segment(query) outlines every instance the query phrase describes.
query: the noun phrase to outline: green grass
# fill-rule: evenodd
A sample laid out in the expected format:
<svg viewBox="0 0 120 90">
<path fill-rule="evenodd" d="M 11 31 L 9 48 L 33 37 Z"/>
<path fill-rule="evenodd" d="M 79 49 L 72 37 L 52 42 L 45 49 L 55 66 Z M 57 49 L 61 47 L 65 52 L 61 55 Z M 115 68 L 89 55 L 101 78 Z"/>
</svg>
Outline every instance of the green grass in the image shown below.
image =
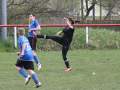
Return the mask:
<svg viewBox="0 0 120 90">
<path fill-rule="evenodd" d="M 43 85 L 38 89 L 41 90 L 120 90 L 120 50 L 79 50 L 77 51 L 70 51 L 68 55 L 70 59 L 73 70 L 72 71 L 67 73 L 63 71 L 64 66 L 61 55 L 61 52 L 38 52 L 38 53 L 41 58 L 42 66 L 43 66 L 42 70 L 38 72 L 35 68 L 35 70 L 38 74 L 41 81 Z M 0 55 L 0 90 L 38 90 L 35 88 L 33 88 L 34 84 L 32 80 L 31 81 L 27 86 L 24 85 L 24 81 L 22 77 L 18 74 L 15 68 L 16 57 L 17 57 L 15 53 L 11 53 L 1 52 Z M 97 73 L 95 74 L 97 75 L 92 75 L 93 72 Z"/>
</svg>

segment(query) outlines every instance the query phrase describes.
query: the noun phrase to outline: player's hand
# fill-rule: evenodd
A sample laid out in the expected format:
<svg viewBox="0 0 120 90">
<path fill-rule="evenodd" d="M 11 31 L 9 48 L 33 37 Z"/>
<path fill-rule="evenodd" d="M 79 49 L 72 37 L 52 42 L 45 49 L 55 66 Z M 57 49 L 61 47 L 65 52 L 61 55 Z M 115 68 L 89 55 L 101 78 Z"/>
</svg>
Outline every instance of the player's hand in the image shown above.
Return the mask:
<svg viewBox="0 0 120 90">
<path fill-rule="evenodd" d="M 20 52 L 17 52 L 18 57 L 20 54 Z"/>
<path fill-rule="evenodd" d="M 64 16 L 64 20 L 67 20 L 66 16 L 65 18 Z"/>
<path fill-rule="evenodd" d="M 21 60 L 23 57 L 24 56 L 20 54 L 18 58 Z"/>
<path fill-rule="evenodd" d="M 58 36 L 64 34 L 62 33 L 64 32 L 60 31 L 55 34 Z"/>
<path fill-rule="evenodd" d="M 41 34 L 40 30 L 37 30 L 36 32 L 37 34 Z"/>
<path fill-rule="evenodd" d="M 33 35 L 36 36 L 37 35 L 36 31 L 33 31 Z"/>
</svg>

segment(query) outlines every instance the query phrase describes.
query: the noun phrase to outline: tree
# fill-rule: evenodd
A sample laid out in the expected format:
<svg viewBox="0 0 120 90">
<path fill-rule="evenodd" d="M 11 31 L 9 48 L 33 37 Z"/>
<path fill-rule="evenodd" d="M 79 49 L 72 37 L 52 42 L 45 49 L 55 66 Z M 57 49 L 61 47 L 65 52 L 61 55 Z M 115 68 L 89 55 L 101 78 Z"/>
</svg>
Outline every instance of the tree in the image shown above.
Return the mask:
<svg viewBox="0 0 120 90">
<path fill-rule="evenodd" d="M 102 4 L 101 0 L 99 0 L 100 6 L 99 4 L 100 8 L 100 20 L 102 20 Z"/>
<path fill-rule="evenodd" d="M 70 16 L 68 15 L 72 16 L 76 14 L 77 15 L 76 9 L 79 5 L 79 1 L 77 0 L 50 0 L 49 7 L 48 6 L 49 10 L 49 14 L 50 13 L 53 15 L 57 14 L 55 15 L 59 16 Z M 54 12 L 54 13 L 53 14 L 53 12 Z"/>
<path fill-rule="evenodd" d="M 109 19 L 107 18 L 111 16 L 110 15 L 116 14 L 120 14 L 116 11 L 120 11 L 120 6 L 119 8 L 120 0 L 8 0 L 8 4 L 9 20 L 10 18 L 9 22 L 11 19 L 15 19 L 16 15 L 19 19 L 20 16 L 22 19 L 27 17 L 29 15 L 27 14 L 33 13 L 37 15 L 39 17 L 43 16 L 44 17 L 48 16 L 49 17 L 55 17 L 72 16 L 77 16 L 78 20 L 81 14 L 82 21 L 83 20 L 84 20 L 89 16 L 90 12 L 92 12 L 93 9 L 93 20 L 95 20 L 95 16 L 96 10 L 95 6 L 96 4 L 100 6 L 100 20 L 102 17 L 102 9 L 104 9 L 109 12 L 106 15 L 105 19 Z"/>
<path fill-rule="evenodd" d="M 95 9 L 96 11 L 95 6 L 94 4 L 93 11 L 93 20 L 95 20 Z M 97 0 L 92 0 L 92 3 L 95 3 L 96 1 Z"/>
<path fill-rule="evenodd" d="M 112 11 L 115 7 L 117 2 L 117 0 L 114 0 L 114 4 L 113 1 L 109 2 L 108 5 L 108 12 L 105 17 L 104 19 L 110 19 L 112 12 Z"/>
<path fill-rule="evenodd" d="M 102 9 L 106 9 L 104 10 L 108 11 L 105 17 L 103 18 L 106 19 L 111 19 L 111 16 L 118 15 L 119 15 L 120 10 L 119 3 L 120 5 L 120 0 L 98 0 L 99 3 L 97 4 L 100 4 L 100 9 L 101 7 L 100 12 L 101 12 L 100 16 L 103 16 L 102 15 Z M 101 18 L 103 17 L 99 17 Z"/>
<path fill-rule="evenodd" d="M 1 9 L 1 24 L 6 25 L 7 23 L 7 0 L 1 0 L 1 4 L 0 2 L 1 5 L 0 6 L 2 6 Z M 7 27 L 3 27 L 2 30 L 1 34 L 2 38 L 2 40 L 7 40 Z"/>
<path fill-rule="evenodd" d="M 27 16 L 31 13 L 33 13 L 39 17 L 49 17 L 47 18 L 54 17 L 60 17 L 69 16 L 73 16 L 77 15 L 76 9 L 78 6 L 80 2 L 78 1 L 80 0 L 9 0 L 8 5 L 8 10 L 9 16 L 8 20 L 9 18 L 10 20 L 7 21 L 11 21 L 11 20 L 11 18 L 13 22 L 11 23 L 15 23 L 15 17 L 19 18 L 19 23 L 21 19 L 22 21 L 23 23 L 23 19 L 27 17 L 29 17 Z"/>
<path fill-rule="evenodd" d="M 81 18 L 83 21 L 84 17 L 84 4 L 83 0 L 81 0 Z"/>
<path fill-rule="evenodd" d="M 0 0 L 0 25 L 2 22 L 1 23 L 2 19 L 1 21 L 2 18 L 2 7 L 1 3 L 2 5 L 2 0 Z M 1 35 L 1 26 L 0 28 L 0 37 Z"/>
<path fill-rule="evenodd" d="M 40 16 L 41 15 L 44 13 L 46 13 L 48 10 L 47 5 L 49 1 L 50 0 L 9 0 L 8 5 L 9 18 L 12 19 L 13 19 L 17 16 L 18 17 L 22 17 L 20 16 L 25 17 L 32 13 Z"/>
<path fill-rule="evenodd" d="M 92 9 L 93 11 L 96 3 L 97 5 L 97 1 L 96 0 L 92 0 L 92 3 L 90 7 L 88 7 L 88 1 L 90 0 L 85 0 L 86 6 L 86 13 L 84 17 L 84 20 L 88 17 Z M 94 14 L 94 13 L 93 12 L 93 14 Z"/>
</svg>

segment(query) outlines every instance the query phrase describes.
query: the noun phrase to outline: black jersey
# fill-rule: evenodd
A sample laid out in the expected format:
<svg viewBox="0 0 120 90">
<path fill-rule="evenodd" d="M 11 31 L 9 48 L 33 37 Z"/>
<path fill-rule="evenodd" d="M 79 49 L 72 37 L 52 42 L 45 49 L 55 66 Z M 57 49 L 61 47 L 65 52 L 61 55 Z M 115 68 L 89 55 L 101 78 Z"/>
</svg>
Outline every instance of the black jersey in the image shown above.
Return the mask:
<svg viewBox="0 0 120 90">
<path fill-rule="evenodd" d="M 63 37 L 63 38 L 68 40 L 70 43 L 72 41 L 74 30 L 74 28 L 71 28 L 67 27 L 63 29 L 63 34 L 64 32 Z"/>
</svg>

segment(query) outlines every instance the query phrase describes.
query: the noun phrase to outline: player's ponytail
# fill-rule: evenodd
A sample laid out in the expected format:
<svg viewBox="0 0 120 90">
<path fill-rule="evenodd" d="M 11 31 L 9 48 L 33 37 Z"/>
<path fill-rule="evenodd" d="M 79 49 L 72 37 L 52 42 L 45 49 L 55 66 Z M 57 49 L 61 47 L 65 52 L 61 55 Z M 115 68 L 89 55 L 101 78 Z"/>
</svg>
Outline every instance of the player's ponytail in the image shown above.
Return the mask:
<svg viewBox="0 0 120 90">
<path fill-rule="evenodd" d="M 68 17 L 68 19 L 72 25 L 74 24 L 74 20 L 70 17 Z"/>
</svg>

